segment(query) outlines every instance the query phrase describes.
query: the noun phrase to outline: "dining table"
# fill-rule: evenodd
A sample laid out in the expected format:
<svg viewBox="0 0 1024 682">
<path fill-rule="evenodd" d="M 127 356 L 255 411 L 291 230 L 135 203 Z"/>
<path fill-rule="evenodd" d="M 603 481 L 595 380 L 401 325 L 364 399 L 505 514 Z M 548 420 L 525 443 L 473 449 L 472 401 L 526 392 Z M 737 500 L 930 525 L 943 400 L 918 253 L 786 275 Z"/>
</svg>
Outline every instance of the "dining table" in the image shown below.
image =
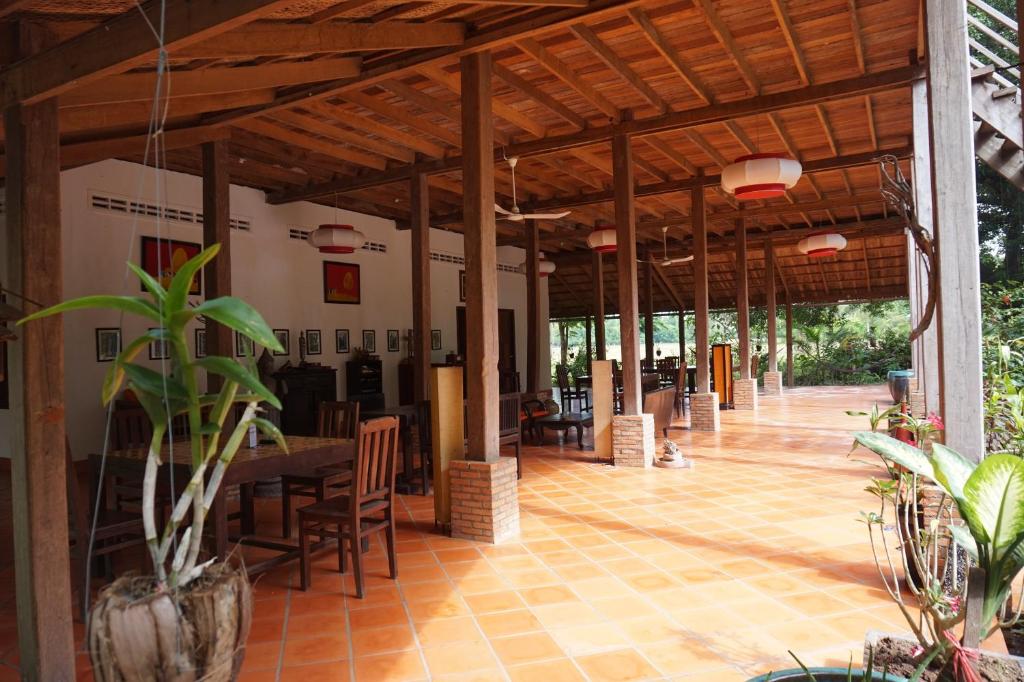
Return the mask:
<svg viewBox="0 0 1024 682">
<path fill-rule="evenodd" d="M 278 552 L 273 557 L 245 566 L 250 576 L 299 558 L 299 547 L 296 543 L 260 537 L 256 534 L 255 521 L 251 516 L 251 506 L 246 499 L 253 483 L 297 471 L 303 471 L 323 466 L 350 463 L 355 459 L 355 444 L 353 439 L 344 439 L 285 435 L 287 451 L 272 441 L 260 441 L 256 447 L 241 447 L 225 471 L 222 483 L 215 497 L 206 522 L 211 536 L 210 553 L 221 560 L 227 557 L 230 542 L 257 547 Z M 104 506 L 105 479 L 112 477 L 140 477 L 144 475 L 148 452 L 147 447 L 110 451 L 105 458 L 99 454 L 89 455 L 90 489 L 100 495 L 100 504 Z M 176 489 L 191 477 L 191 452 L 187 442 L 175 443 L 173 449 L 166 443 L 161 454 L 162 464 L 159 475 L 161 482 L 169 481 L 172 470 Z M 229 535 L 227 502 L 228 488 L 239 486 L 243 495 L 240 535 Z"/>
</svg>

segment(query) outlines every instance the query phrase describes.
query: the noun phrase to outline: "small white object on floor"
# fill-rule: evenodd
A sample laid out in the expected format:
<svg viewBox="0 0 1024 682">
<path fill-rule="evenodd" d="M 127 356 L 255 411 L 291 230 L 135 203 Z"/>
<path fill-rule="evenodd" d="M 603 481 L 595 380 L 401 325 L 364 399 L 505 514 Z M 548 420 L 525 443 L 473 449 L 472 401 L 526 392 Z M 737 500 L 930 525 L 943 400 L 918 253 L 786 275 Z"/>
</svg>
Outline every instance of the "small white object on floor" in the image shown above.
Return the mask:
<svg viewBox="0 0 1024 682">
<path fill-rule="evenodd" d="M 693 468 L 693 461 L 684 457 L 678 447 L 673 441 L 666 439 L 663 446 L 664 454 L 659 458 L 655 460 L 655 466 L 663 468 Z"/>
</svg>

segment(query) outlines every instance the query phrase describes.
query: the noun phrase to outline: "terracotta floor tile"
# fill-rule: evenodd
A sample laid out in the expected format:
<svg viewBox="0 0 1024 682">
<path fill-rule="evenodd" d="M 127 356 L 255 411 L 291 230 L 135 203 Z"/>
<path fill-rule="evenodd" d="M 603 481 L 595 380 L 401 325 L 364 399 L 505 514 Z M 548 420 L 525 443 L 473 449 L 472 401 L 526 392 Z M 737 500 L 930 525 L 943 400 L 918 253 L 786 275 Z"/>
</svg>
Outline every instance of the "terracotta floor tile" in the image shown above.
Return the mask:
<svg viewBox="0 0 1024 682">
<path fill-rule="evenodd" d="M 353 655 L 357 657 L 411 649 L 417 646 L 416 637 L 411 627 L 407 625 L 367 629 L 358 629 L 352 633 L 351 642 Z"/>
<path fill-rule="evenodd" d="M 354 662 L 357 682 L 379 682 L 385 680 L 397 682 L 409 682 L 427 679 L 428 675 L 419 650 L 361 657 L 356 658 Z"/>
<path fill-rule="evenodd" d="M 430 647 L 453 642 L 481 641 L 484 637 L 473 618 L 467 616 L 430 620 L 417 624 L 415 629 L 421 646 Z"/>
<path fill-rule="evenodd" d="M 607 619 L 591 606 L 580 602 L 567 602 L 569 603 L 531 607 L 532 611 L 539 621 L 548 629 L 578 625 L 597 624 Z"/>
<path fill-rule="evenodd" d="M 283 661 L 285 666 L 298 665 L 309 663 L 345 660 L 350 659 L 348 640 L 344 637 L 317 637 L 286 641 Z"/>
<path fill-rule="evenodd" d="M 342 613 L 332 613 L 318 614 L 314 613 L 290 617 L 287 624 L 287 639 L 292 640 L 306 637 L 325 636 L 343 636 L 347 633 L 346 622 L 346 615 Z"/>
<path fill-rule="evenodd" d="M 276 670 L 281 655 L 282 645 L 280 641 L 258 642 L 252 642 L 251 640 L 246 644 L 245 655 L 242 670 L 246 672 L 261 670 L 272 669 Z"/>
<path fill-rule="evenodd" d="M 360 628 L 368 628 L 404 624 L 408 622 L 408 616 L 404 608 L 400 605 L 386 605 L 352 611 L 349 615 L 350 624 L 353 631 Z"/>
<path fill-rule="evenodd" d="M 574 592 L 565 586 L 557 585 L 525 589 L 518 592 L 529 606 L 539 606 L 566 602 L 579 601 L 579 599 Z"/>
<path fill-rule="evenodd" d="M 636 649 L 628 648 L 615 651 L 601 653 L 574 659 L 589 677 L 592 682 L 629 682 L 637 680 L 648 680 L 660 677 L 659 673 Z"/>
<path fill-rule="evenodd" d="M 496 668 L 498 664 L 489 646 L 483 642 L 459 642 L 446 644 L 442 646 L 424 648 L 423 653 L 426 659 L 428 668 L 432 676 L 448 675 L 477 670 L 490 670 Z"/>
<path fill-rule="evenodd" d="M 549 630 L 550 634 L 566 654 L 573 657 L 627 647 L 631 644 L 621 629 L 612 623 L 603 623 L 594 625 L 583 625 Z"/>
<path fill-rule="evenodd" d="M 544 627 L 532 612 L 524 610 L 511 611 L 477 616 L 476 620 L 487 637 L 493 638 L 541 630 Z"/>
<path fill-rule="evenodd" d="M 641 651 L 662 674 L 669 675 L 716 670 L 730 667 L 729 663 L 702 643 L 696 640 L 683 640 L 675 642 L 665 642 L 641 647 Z"/>
<path fill-rule="evenodd" d="M 465 601 L 473 613 L 481 614 L 520 609 L 526 606 L 519 594 L 511 590 L 464 596 Z"/>
<path fill-rule="evenodd" d="M 461 597 L 453 593 L 445 598 L 432 601 L 412 602 L 407 605 L 414 622 L 421 622 L 437 618 L 443 618 L 470 615 L 470 610 Z"/>
<path fill-rule="evenodd" d="M 492 639 L 491 644 L 494 648 L 500 660 L 507 666 L 532 662 L 540 660 L 564 657 L 565 653 L 551 636 L 542 632 L 538 632 L 508 637 Z"/>
<path fill-rule="evenodd" d="M 559 659 L 509 667 L 507 672 L 513 682 L 586 682 L 586 679 L 571 659 Z"/>
<path fill-rule="evenodd" d="M 325 663 L 282 668 L 280 682 L 347 682 L 350 678 L 350 664 L 346 662 Z"/>
</svg>

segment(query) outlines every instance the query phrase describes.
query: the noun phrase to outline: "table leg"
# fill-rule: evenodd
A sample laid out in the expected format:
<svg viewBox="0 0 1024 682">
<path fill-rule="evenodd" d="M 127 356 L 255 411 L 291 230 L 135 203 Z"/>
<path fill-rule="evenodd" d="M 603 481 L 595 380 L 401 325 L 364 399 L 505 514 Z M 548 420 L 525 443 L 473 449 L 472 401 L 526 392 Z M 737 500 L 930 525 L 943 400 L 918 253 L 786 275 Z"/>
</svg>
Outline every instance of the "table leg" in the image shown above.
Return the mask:
<svg viewBox="0 0 1024 682">
<path fill-rule="evenodd" d="M 244 535 L 250 535 L 255 534 L 254 501 L 254 483 L 244 483 L 239 486 L 240 490 L 241 533 Z"/>
<path fill-rule="evenodd" d="M 577 424 L 576 426 L 578 446 L 580 450 L 583 450 L 583 428 L 582 424 Z"/>
<path fill-rule="evenodd" d="M 219 562 L 226 560 L 228 548 L 228 524 L 225 486 L 222 485 L 216 495 L 208 519 L 212 523 L 213 539 L 213 554 Z"/>
</svg>

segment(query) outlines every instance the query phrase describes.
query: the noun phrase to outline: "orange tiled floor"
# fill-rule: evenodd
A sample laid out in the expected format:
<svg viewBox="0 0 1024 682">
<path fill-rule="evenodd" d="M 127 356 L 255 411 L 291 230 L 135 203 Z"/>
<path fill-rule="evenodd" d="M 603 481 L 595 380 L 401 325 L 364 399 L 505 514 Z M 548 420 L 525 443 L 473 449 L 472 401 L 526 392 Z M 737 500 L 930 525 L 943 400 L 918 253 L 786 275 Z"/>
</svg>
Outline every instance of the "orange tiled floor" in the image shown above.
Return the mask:
<svg viewBox="0 0 1024 682">
<path fill-rule="evenodd" d="M 696 462 L 696 469 L 635 471 L 592 463 L 590 454 L 556 444 L 524 450 L 524 476 L 519 487 L 522 532 L 520 542 L 487 547 L 435 534 L 431 498 L 403 496 L 399 542 L 399 580 L 387 580 L 385 555 L 376 543 L 369 560 L 370 586 L 365 600 L 355 599 L 351 578 L 337 574 L 335 554 L 329 551 L 316 562 L 311 593 L 299 592 L 295 568 L 264 575 L 256 584 L 255 615 L 242 680 L 543 680 L 741 680 L 769 669 L 791 666 L 785 651 L 792 648 L 807 664 L 843 664 L 859 655 L 867 628 L 905 629 L 900 616 L 880 589 L 858 513 L 872 504 L 862 489 L 873 468 L 847 456 L 851 431 L 864 422 L 843 412 L 886 399 L 885 389 L 818 388 L 794 391 L 783 398 L 763 398 L 759 413 L 723 412 L 720 434 L 675 432 L 671 435 Z M 13 608 L 0 602 L 0 649 L 11 644 Z M 277 511 L 269 502 L 260 517 L 274 519 Z M 16 665 L 16 647 L 0 657 Z"/>
</svg>

